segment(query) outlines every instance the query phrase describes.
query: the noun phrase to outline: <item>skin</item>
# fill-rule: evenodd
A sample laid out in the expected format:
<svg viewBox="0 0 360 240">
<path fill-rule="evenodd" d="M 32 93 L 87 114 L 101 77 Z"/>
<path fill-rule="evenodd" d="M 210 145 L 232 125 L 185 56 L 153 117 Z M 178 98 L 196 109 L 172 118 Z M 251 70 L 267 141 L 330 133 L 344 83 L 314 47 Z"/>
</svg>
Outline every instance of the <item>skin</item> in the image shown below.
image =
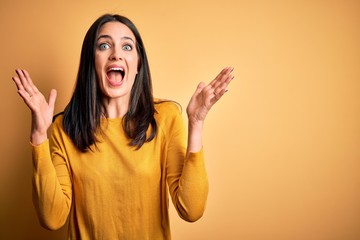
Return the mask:
<svg viewBox="0 0 360 240">
<path fill-rule="evenodd" d="M 108 22 L 102 27 L 99 32 L 97 49 L 95 55 L 95 66 L 97 75 L 103 95 L 103 105 L 109 118 L 121 117 L 127 112 L 129 100 L 130 92 L 134 82 L 137 71 L 138 56 L 135 47 L 135 37 L 129 28 L 124 24 L 117 22 Z M 226 67 L 207 85 L 202 82 L 198 85 L 193 95 L 190 100 L 186 110 L 188 118 L 188 144 L 187 153 L 200 151 L 202 147 L 202 135 L 205 118 L 212 107 L 227 92 L 227 88 L 233 77 L 233 67 Z M 39 145 L 48 139 L 47 131 L 51 124 L 54 111 L 54 106 L 57 94 L 56 90 L 52 89 L 47 100 L 34 84 L 28 72 L 23 69 L 16 69 L 16 75 L 12 79 L 15 83 L 18 90 L 18 93 L 30 110 L 32 117 L 30 140 L 33 145 Z M 109 66 L 114 66 L 123 67 L 125 71 L 125 75 L 121 83 L 117 82 L 110 83 L 106 73 Z"/>
</svg>

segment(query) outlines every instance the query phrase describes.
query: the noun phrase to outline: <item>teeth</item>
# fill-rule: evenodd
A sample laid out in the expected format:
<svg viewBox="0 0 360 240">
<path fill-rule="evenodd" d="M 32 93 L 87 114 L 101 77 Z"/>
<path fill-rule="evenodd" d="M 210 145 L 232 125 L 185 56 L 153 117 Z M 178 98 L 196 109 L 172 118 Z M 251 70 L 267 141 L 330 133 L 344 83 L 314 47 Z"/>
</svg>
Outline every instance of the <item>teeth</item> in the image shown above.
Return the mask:
<svg viewBox="0 0 360 240">
<path fill-rule="evenodd" d="M 113 67 L 115 68 L 110 68 L 109 71 L 124 71 L 123 68 L 118 67 L 120 68 L 116 67 Z"/>
</svg>

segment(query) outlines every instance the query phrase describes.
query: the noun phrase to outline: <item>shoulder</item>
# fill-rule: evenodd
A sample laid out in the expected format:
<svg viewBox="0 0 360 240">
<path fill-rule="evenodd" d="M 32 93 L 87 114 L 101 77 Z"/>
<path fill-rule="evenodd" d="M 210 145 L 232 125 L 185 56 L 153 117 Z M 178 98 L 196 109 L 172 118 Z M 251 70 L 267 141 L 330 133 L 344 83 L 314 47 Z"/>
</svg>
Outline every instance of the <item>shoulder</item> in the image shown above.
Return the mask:
<svg viewBox="0 0 360 240">
<path fill-rule="evenodd" d="M 176 124 L 176 125 L 183 121 L 182 116 L 182 109 L 180 104 L 174 101 L 169 100 L 165 100 L 157 99 L 154 102 L 155 112 L 154 116 L 156 120 L 156 121 L 160 128 L 170 128 Z"/>
<path fill-rule="evenodd" d="M 181 116 L 182 114 L 182 109 L 180 104 L 174 101 L 168 100 L 155 99 L 154 103 L 155 113 L 155 118 L 165 119 L 177 117 L 175 116 Z"/>
<path fill-rule="evenodd" d="M 52 123 L 52 131 L 55 132 L 55 131 L 58 132 L 63 132 L 63 121 L 64 113 L 62 112 L 60 113 L 59 113 L 53 116 Z"/>
<path fill-rule="evenodd" d="M 57 125 L 62 124 L 64 113 L 65 112 L 61 112 L 53 116 L 52 122 L 53 120 L 53 125 Z"/>
</svg>

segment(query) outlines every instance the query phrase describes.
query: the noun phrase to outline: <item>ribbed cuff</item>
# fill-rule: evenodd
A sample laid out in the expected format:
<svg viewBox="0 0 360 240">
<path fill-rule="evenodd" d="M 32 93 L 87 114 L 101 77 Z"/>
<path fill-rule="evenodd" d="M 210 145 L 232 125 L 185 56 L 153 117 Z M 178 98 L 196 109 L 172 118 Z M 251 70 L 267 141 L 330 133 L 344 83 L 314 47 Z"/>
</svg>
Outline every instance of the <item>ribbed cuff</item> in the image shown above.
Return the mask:
<svg viewBox="0 0 360 240">
<path fill-rule="evenodd" d="M 53 171 L 54 167 L 51 160 L 51 155 L 49 145 L 49 140 L 47 140 L 42 143 L 38 145 L 32 145 L 32 155 L 34 170 L 37 174 L 41 175 L 45 175 Z"/>
</svg>

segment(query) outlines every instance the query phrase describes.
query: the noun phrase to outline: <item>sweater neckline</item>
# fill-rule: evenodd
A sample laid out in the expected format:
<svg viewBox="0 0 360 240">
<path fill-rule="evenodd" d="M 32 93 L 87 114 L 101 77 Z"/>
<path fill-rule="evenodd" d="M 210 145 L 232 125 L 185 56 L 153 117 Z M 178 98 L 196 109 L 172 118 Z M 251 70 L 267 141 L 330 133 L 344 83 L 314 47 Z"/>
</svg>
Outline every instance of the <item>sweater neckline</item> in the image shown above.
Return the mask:
<svg viewBox="0 0 360 240">
<path fill-rule="evenodd" d="M 103 123 L 111 123 L 109 124 L 114 123 L 121 123 L 123 118 L 124 117 L 118 117 L 114 118 L 102 118 L 101 121 Z"/>
</svg>

